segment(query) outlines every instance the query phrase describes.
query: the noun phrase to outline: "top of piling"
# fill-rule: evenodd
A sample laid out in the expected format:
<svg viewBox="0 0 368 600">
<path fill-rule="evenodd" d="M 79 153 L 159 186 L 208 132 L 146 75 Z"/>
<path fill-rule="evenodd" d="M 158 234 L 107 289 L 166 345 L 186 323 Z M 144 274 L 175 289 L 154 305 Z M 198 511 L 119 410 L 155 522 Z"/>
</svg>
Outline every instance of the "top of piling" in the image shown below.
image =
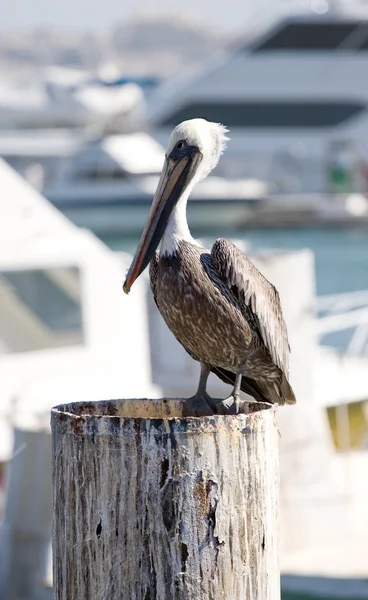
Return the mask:
<svg viewBox="0 0 368 600">
<path fill-rule="evenodd" d="M 216 415 L 201 417 L 192 416 L 184 398 L 144 399 L 127 399 L 91 402 L 73 402 L 53 407 L 51 417 L 52 422 L 78 435 L 87 434 L 103 434 L 127 430 L 138 423 L 149 422 L 158 428 L 174 430 L 178 428 L 181 432 L 186 431 L 214 431 L 221 427 L 236 429 L 243 428 L 249 434 L 252 430 L 262 428 L 265 419 L 275 419 L 275 409 L 269 405 L 258 403 L 249 403 L 249 413 L 237 415 Z"/>
</svg>

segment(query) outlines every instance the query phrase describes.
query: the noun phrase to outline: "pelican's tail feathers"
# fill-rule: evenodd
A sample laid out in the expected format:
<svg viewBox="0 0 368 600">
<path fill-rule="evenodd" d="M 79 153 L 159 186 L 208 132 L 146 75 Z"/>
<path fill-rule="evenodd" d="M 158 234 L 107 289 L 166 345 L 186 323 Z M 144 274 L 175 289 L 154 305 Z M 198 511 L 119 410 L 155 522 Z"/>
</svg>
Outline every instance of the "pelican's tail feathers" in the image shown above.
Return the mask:
<svg viewBox="0 0 368 600">
<path fill-rule="evenodd" d="M 280 381 L 260 382 L 246 376 L 242 376 L 241 390 L 245 393 L 253 397 L 256 401 L 270 404 L 295 404 L 296 401 L 294 393 L 285 375 L 282 372 Z M 235 385 L 235 374 L 232 372 L 222 368 L 214 367 L 210 370 L 219 377 L 224 382 L 231 385 Z"/>
</svg>

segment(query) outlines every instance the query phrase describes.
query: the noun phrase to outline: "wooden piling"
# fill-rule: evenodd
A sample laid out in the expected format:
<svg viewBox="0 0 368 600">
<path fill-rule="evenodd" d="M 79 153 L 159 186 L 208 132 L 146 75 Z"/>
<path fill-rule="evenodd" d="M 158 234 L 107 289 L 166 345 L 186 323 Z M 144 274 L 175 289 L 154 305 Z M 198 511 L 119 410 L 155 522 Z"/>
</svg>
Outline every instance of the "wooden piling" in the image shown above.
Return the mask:
<svg viewBox="0 0 368 600">
<path fill-rule="evenodd" d="M 52 410 L 53 462 L 53 553 L 54 593 L 57 600 L 280 600 L 280 582 L 278 554 L 278 440 L 275 409 L 252 404 L 248 415 L 195 418 L 188 416 L 184 400 L 150 400 L 146 399 L 60 405 Z"/>
</svg>

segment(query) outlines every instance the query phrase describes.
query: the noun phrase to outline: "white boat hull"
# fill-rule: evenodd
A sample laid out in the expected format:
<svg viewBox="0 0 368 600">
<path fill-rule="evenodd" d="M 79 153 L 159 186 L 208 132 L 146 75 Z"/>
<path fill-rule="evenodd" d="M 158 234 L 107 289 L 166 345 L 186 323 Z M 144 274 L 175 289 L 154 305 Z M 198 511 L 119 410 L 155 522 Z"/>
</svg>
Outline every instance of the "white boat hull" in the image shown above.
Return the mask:
<svg viewBox="0 0 368 600">
<path fill-rule="evenodd" d="M 134 235 L 140 232 L 143 228 L 147 218 L 152 200 L 151 197 L 146 200 L 138 200 L 131 202 L 120 201 L 115 202 L 85 203 L 54 203 L 65 215 L 78 226 L 90 229 L 100 235 L 107 234 L 111 235 L 122 234 Z M 241 227 L 246 221 L 250 220 L 256 209 L 257 204 L 263 201 L 250 199 L 238 200 L 193 200 L 188 203 L 188 220 L 193 231 L 208 232 L 218 229 L 225 230 L 234 230 Z"/>
<path fill-rule="evenodd" d="M 328 226 L 342 227 L 347 226 L 368 227 L 368 201 L 364 196 L 326 195 L 303 195 L 291 194 L 289 195 L 265 195 L 261 197 L 241 197 L 233 198 L 223 195 L 213 197 L 204 195 L 191 199 L 188 204 L 188 223 L 195 234 L 212 233 L 217 230 L 223 232 L 241 230 L 247 227 Z M 74 199 L 63 197 L 54 197 L 51 193 L 48 198 L 66 217 L 80 227 L 91 229 L 96 234 L 102 236 L 128 235 L 135 236 L 140 234 L 147 219 L 152 200 L 152 195 L 141 195 L 135 194 L 129 199 L 121 195 L 101 194 L 101 200 L 78 195 Z M 351 210 L 351 200 L 359 200 L 359 210 Z"/>
</svg>

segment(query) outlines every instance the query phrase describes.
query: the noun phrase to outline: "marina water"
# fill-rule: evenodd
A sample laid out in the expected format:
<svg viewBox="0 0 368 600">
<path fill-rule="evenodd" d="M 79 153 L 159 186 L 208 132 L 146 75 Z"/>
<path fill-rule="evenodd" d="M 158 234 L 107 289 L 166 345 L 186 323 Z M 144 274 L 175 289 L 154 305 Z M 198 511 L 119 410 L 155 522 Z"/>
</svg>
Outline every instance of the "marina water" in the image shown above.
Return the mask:
<svg viewBox="0 0 368 600">
<path fill-rule="evenodd" d="M 356 228 L 272 228 L 235 231 L 232 235 L 227 233 L 226 237 L 245 240 L 252 252 L 267 249 L 303 249 L 308 248 L 313 251 L 315 258 L 317 295 L 322 295 L 342 293 L 368 289 L 368 230 Z M 134 252 L 138 238 L 115 238 L 103 239 L 107 245 L 115 250 Z M 211 238 L 215 239 L 224 235 L 219 231 L 215 231 L 210 235 L 206 234 L 206 238 Z M 194 237 L 201 237 L 201 232 L 193 231 Z"/>
</svg>

